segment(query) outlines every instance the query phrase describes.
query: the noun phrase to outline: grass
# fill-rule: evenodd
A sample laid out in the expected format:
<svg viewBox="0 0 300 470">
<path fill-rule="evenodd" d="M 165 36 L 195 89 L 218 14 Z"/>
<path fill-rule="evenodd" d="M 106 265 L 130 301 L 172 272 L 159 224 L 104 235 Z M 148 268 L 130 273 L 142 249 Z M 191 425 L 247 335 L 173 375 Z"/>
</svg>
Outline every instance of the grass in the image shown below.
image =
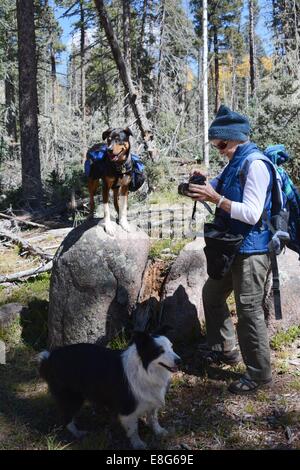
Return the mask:
<svg viewBox="0 0 300 470">
<path fill-rule="evenodd" d="M 184 200 L 183 196 L 179 195 L 177 191 L 177 188 L 173 188 L 169 190 L 169 189 L 158 191 L 151 193 L 147 201 L 148 204 L 176 204 L 180 203 L 187 202 L 186 197 Z"/>
<path fill-rule="evenodd" d="M 291 381 L 289 385 L 289 387 L 291 391 L 295 391 L 300 392 L 300 379 L 296 379 L 292 381 Z"/>
<path fill-rule="evenodd" d="M 58 450 L 65 450 L 69 448 L 70 447 L 70 443 L 64 444 L 62 442 L 58 441 L 56 436 L 54 435 L 48 435 L 50 436 L 46 436 L 46 446 L 47 450 L 53 450 L 57 451 Z"/>
<path fill-rule="evenodd" d="M 244 408 L 244 412 L 251 415 L 256 413 L 256 408 L 254 404 L 254 403 L 249 401 L 245 406 Z"/>
<path fill-rule="evenodd" d="M 5 257 L 4 255 L 0 256 L 0 273 L 5 274 L 9 274 L 13 273 L 17 270 L 16 267 L 17 262 L 20 260 L 19 253 L 19 249 L 18 245 L 13 247 L 5 250 Z"/>
<path fill-rule="evenodd" d="M 285 347 L 291 344 L 299 337 L 300 337 L 300 326 L 293 326 L 291 327 L 285 331 L 280 331 L 273 336 L 270 343 L 272 349 L 278 351 L 282 350 Z"/>
<path fill-rule="evenodd" d="M 125 330 L 122 330 L 119 334 L 108 343 L 108 347 L 115 350 L 120 349 L 125 349 L 128 347 L 129 341 L 129 337 Z"/>
<path fill-rule="evenodd" d="M 8 294 L 5 288 L 0 290 L 0 305 L 3 304 L 16 302 L 26 306 L 26 309 L 20 318 L 4 329 L 0 329 L 0 339 L 4 341 L 8 349 L 12 348 L 21 342 L 36 350 L 39 350 L 46 347 L 47 341 L 47 333 L 48 307 L 50 275 L 46 273 L 23 283 Z"/>
<path fill-rule="evenodd" d="M 25 305 L 32 301 L 36 299 L 48 301 L 49 297 L 50 273 L 44 273 L 21 284 L 14 288 L 11 293 L 7 294 L 7 289 L 4 288 L 0 289 L 0 305 L 8 303 L 15 302 L 20 303 Z"/>
<path fill-rule="evenodd" d="M 22 336 L 22 330 L 19 319 L 4 328 L 0 328 L 0 340 L 1 340 L 5 343 L 6 347 L 13 347 L 19 344 L 21 340 Z"/>
<path fill-rule="evenodd" d="M 188 238 L 184 239 L 167 239 L 155 240 L 151 245 L 149 254 L 149 258 L 152 259 L 159 258 L 164 250 L 168 249 L 170 254 L 174 255 L 178 255 L 182 249 L 183 249 L 186 244 L 192 241 L 192 239 Z"/>
</svg>

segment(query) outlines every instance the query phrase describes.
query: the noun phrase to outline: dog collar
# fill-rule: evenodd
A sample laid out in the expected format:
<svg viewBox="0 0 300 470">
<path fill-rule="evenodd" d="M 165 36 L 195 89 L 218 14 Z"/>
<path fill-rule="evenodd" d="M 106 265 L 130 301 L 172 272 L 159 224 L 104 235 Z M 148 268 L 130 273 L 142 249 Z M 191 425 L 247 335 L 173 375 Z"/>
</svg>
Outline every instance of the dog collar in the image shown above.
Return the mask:
<svg viewBox="0 0 300 470">
<path fill-rule="evenodd" d="M 131 172 L 132 170 L 132 163 L 131 154 L 130 151 L 126 159 L 126 160 L 119 165 L 115 162 L 111 162 L 114 166 L 118 174 L 126 174 Z"/>
</svg>

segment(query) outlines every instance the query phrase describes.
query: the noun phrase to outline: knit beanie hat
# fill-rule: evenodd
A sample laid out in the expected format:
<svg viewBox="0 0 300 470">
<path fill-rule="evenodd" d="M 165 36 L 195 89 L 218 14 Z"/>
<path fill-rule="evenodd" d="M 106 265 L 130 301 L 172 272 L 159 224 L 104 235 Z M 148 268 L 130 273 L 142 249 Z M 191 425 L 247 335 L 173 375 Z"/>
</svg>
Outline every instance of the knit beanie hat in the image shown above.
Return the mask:
<svg viewBox="0 0 300 470">
<path fill-rule="evenodd" d="M 227 106 L 221 105 L 215 118 L 210 127 L 208 132 L 209 140 L 217 139 L 239 141 L 247 141 L 250 131 L 250 126 L 248 118 L 236 112 L 230 110 Z"/>
</svg>

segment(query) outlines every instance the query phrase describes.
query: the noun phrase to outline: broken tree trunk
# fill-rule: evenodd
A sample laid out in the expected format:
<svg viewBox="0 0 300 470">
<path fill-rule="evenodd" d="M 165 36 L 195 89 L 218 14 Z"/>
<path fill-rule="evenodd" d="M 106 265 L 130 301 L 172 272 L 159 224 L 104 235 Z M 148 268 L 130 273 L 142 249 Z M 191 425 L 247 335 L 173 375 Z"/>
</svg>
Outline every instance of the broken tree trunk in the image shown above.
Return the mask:
<svg viewBox="0 0 300 470">
<path fill-rule="evenodd" d="M 156 152 L 153 140 L 153 134 L 150 128 L 150 126 L 145 114 L 138 91 L 134 87 L 128 68 L 126 64 L 117 39 L 107 12 L 103 0 L 95 0 L 95 4 L 99 15 L 100 22 L 104 30 L 111 49 L 112 53 L 120 74 L 120 77 L 127 93 L 130 104 L 143 138 L 145 147 L 148 153 L 149 157 L 153 160 L 157 159 L 157 152 Z"/>
<path fill-rule="evenodd" d="M 0 218 L 2 218 L 18 222 L 18 223 L 34 227 L 41 228 L 48 228 L 44 225 L 40 224 L 30 221 L 20 218 L 22 217 L 12 216 L 8 215 L 0 212 Z"/>
<path fill-rule="evenodd" d="M 0 230 L 0 237 L 3 237 L 10 240 L 14 243 L 21 247 L 23 250 L 29 252 L 31 255 L 38 256 L 43 259 L 47 260 L 51 260 L 53 259 L 53 255 L 46 253 L 42 250 L 40 248 L 36 248 L 31 245 L 28 241 L 9 232 L 5 230 Z"/>
<path fill-rule="evenodd" d="M 8 282 L 11 282 L 20 280 L 21 278 L 33 276 L 46 272 L 50 271 L 52 268 L 52 261 L 50 261 L 44 265 L 39 266 L 38 268 L 34 268 L 27 270 L 7 275 L 0 276 L 0 284 Z"/>
</svg>

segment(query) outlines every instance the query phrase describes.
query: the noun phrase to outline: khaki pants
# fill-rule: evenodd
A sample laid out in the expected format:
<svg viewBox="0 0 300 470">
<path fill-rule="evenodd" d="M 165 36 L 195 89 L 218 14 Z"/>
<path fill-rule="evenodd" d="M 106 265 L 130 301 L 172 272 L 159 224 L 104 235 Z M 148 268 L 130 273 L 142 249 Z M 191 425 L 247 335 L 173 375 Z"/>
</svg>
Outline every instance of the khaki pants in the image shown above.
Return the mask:
<svg viewBox="0 0 300 470">
<path fill-rule="evenodd" d="M 236 344 L 235 332 L 226 301 L 229 295 L 234 292 L 238 319 L 237 328 L 237 334 L 243 360 L 247 368 L 247 372 L 251 379 L 258 381 L 268 381 L 271 377 L 270 352 L 268 336 L 262 305 L 266 275 L 270 263 L 268 254 L 256 254 L 250 255 L 240 254 L 236 257 L 230 272 L 221 280 L 208 279 L 203 288 L 203 303 L 206 322 L 207 337 L 209 345 L 213 350 L 226 351 L 232 350 Z"/>
</svg>

